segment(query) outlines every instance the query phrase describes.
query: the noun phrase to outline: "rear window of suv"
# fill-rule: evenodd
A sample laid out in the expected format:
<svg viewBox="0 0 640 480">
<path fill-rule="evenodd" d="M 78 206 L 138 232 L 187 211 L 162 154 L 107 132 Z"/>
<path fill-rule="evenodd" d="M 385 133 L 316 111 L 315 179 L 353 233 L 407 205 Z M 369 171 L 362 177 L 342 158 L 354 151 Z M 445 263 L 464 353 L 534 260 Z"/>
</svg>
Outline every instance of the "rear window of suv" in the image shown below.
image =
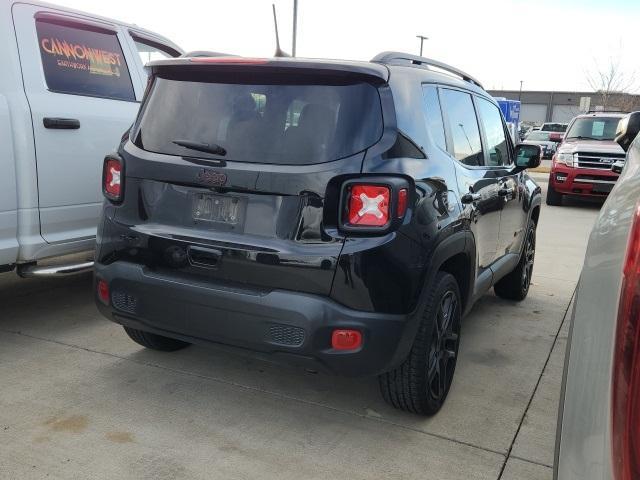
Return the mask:
<svg viewBox="0 0 640 480">
<path fill-rule="evenodd" d="M 541 130 L 542 131 L 557 132 L 561 132 L 559 133 L 565 132 L 567 128 L 567 124 L 557 123 L 546 123 L 542 125 Z"/>
<path fill-rule="evenodd" d="M 187 156 L 222 158 L 232 161 L 297 165 L 322 163 L 346 157 L 366 149 L 378 141 L 382 135 L 383 123 L 380 98 L 376 87 L 367 83 L 337 80 L 331 84 L 309 84 L 296 79 L 290 83 L 283 83 L 272 76 L 263 79 L 254 73 L 245 84 L 242 76 L 232 78 L 217 76 L 218 82 L 212 82 L 156 77 L 133 134 L 133 142 L 142 149 L 158 153 Z M 177 145 L 175 141 L 184 141 L 220 147 L 227 152 L 224 156 L 208 153 Z"/>
</svg>

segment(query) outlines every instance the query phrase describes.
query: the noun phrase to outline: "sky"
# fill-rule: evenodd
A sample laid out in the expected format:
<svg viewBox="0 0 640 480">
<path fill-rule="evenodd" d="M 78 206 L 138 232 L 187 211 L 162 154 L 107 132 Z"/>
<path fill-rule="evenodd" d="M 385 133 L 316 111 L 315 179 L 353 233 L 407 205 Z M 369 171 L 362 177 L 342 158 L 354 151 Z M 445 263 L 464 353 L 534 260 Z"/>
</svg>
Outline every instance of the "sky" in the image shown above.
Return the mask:
<svg viewBox="0 0 640 480">
<path fill-rule="evenodd" d="M 426 36 L 423 55 L 455 66 L 478 78 L 487 89 L 519 89 L 522 80 L 524 90 L 549 90 L 590 91 L 587 77 L 608 66 L 611 62 L 618 63 L 626 78 L 635 78 L 631 90 L 640 94 L 640 58 L 638 54 L 640 15 L 640 0 L 311 0 L 298 0 L 297 56 L 368 60 L 381 51 L 394 50 L 419 54 L 418 34 Z M 144 0 L 51 0 L 58 4 L 132 23 L 166 36 L 186 50 L 210 50 L 247 56 L 268 57 L 275 51 L 271 4 L 275 3 L 278 16 L 281 47 L 291 53 L 293 0 L 182 0 L 178 1 Z"/>
</svg>

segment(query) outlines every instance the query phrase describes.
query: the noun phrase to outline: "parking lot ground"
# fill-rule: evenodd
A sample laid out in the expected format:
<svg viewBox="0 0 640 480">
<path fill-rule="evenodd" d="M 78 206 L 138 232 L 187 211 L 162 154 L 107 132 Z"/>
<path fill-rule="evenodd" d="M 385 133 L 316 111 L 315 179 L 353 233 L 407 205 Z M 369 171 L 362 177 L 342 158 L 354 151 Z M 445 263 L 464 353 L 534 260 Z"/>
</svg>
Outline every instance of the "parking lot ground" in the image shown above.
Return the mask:
<svg viewBox="0 0 640 480">
<path fill-rule="evenodd" d="M 0 398 L 0 473 L 1 478 L 114 478 L 123 479 L 206 478 L 317 479 L 324 478 L 377 479 L 551 479 L 557 405 L 567 327 L 565 319 L 581 267 L 588 235 L 600 205 L 573 202 L 563 207 L 543 207 L 539 226 L 534 281 L 528 298 L 520 303 L 505 301 L 487 293 L 464 320 L 459 361 L 452 389 L 442 412 L 430 419 L 396 411 L 382 402 L 375 379 L 348 379 L 300 371 L 234 349 L 194 347 L 174 353 L 146 351 L 129 340 L 120 327 L 100 318 L 92 302 L 90 276 L 53 280 L 18 280 L 10 275 L 0 276 L 0 380 L 3 386 Z"/>
</svg>

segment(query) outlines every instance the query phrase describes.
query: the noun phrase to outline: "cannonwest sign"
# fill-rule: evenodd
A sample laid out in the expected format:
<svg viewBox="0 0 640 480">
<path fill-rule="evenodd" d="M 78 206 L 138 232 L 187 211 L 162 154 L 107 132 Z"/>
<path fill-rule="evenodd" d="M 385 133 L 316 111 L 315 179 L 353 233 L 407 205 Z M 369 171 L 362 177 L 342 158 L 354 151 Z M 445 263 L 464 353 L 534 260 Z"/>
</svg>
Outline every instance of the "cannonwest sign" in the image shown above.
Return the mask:
<svg viewBox="0 0 640 480">
<path fill-rule="evenodd" d="M 121 54 L 96 48 L 92 48 L 82 44 L 72 43 L 52 37 L 48 37 L 40 39 L 40 46 L 42 51 L 47 54 L 55 57 L 58 67 L 80 70 L 87 70 L 89 73 L 99 75 L 120 76 L 120 69 L 122 60 Z"/>
</svg>

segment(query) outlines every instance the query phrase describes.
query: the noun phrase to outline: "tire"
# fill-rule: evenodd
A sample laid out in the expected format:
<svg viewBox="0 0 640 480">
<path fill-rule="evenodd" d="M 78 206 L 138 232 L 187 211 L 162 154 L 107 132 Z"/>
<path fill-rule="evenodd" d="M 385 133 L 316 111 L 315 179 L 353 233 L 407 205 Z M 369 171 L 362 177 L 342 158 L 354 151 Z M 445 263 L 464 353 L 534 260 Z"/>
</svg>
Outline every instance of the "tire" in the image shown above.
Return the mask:
<svg viewBox="0 0 640 480">
<path fill-rule="evenodd" d="M 418 331 L 409 355 L 400 366 L 379 376 L 379 384 L 382 395 L 386 402 L 398 409 L 422 415 L 432 415 L 438 412 L 444 403 L 451 385 L 458 355 L 462 306 L 458 284 L 451 274 L 439 271 L 428 293 Z"/>
<path fill-rule="evenodd" d="M 508 274 L 497 282 L 494 286 L 494 291 L 499 297 L 510 300 L 520 301 L 525 299 L 529 291 L 535 258 L 536 226 L 534 221 L 530 219 L 522 252 L 519 261 L 516 267 Z"/>
<path fill-rule="evenodd" d="M 564 195 L 556 191 L 553 187 L 551 181 L 549 181 L 546 197 L 546 204 L 550 206 L 561 206 Z"/>
<path fill-rule="evenodd" d="M 124 326 L 124 329 L 127 334 L 132 340 L 140 345 L 150 349 L 169 352 L 179 350 L 185 348 L 190 345 L 189 343 L 179 340 L 132 328 Z"/>
</svg>

